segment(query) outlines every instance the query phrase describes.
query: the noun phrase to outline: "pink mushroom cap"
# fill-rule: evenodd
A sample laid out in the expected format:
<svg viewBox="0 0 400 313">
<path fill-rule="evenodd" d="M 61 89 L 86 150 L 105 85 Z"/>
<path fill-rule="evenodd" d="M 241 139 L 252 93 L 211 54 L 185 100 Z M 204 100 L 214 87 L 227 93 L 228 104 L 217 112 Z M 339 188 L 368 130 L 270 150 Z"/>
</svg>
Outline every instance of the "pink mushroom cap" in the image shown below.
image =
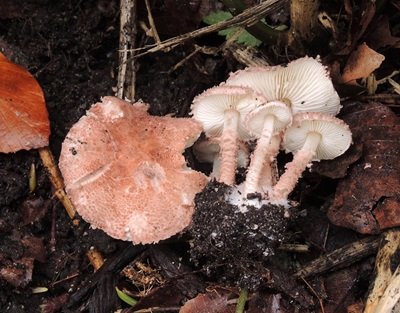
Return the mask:
<svg viewBox="0 0 400 313">
<path fill-rule="evenodd" d="M 67 193 L 76 207 L 79 214 L 95 228 L 100 228 L 114 238 L 146 244 L 165 239 L 181 231 L 189 225 L 194 209 L 194 196 L 208 183 L 205 175 L 187 168 L 185 160 L 182 154 L 185 148 L 192 145 L 202 131 L 200 124 L 192 119 L 150 116 L 147 112 L 148 105 L 141 103 L 132 104 L 113 97 L 103 97 L 102 102 L 94 105 L 70 130 L 62 146 L 59 165 L 65 181 Z"/>
</svg>

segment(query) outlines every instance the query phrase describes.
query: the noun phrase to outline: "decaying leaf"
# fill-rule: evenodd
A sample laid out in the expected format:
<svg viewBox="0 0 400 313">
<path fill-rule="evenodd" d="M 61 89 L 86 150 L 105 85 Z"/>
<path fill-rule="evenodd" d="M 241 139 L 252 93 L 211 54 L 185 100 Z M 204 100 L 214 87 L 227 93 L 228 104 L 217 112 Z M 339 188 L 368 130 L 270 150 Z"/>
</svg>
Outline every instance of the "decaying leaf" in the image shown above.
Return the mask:
<svg viewBox="0 0 400 313">
<path fill-rule="evenodd" d="M 324 176 L 334 179 L 337 179 L 345 177 L 347 173 L 349 167 L 359 159 L 362 155 L 363 147 L 361 143 L 357 143 L 352 145 L 346 153 L 332 160 L 324 160 L 319 163 L 313 164 L 312 171 Z"/>
<path fill-rule="evenodd" d="M 357 164 L 351 168 L 347 177 L 339 182 L 334 201 L 328 212 L 328 216 L 331 222 L 339 226 L 350 228 L 361 233 L 370 234 L 375 234 L 388 227 L 395 227 L 400 225 L 400 164 L 398 160 L 400 152 L 400 127 L 398 118 L 389 108 L 377 103 L 366 104 L 354 103 L 345 106 L 343 119 L 349 124 L 353 133 L 354 142 L 361 142 L 364 147 L 363 156 Z"/>
<path fill-rule="evenodd" d="M 228 303 L 227 295 L 222 295 L 215 293 L 211 294 L 209 293 L 207 294 L 199 294 L 194 298 L 186 302 L 180 309 L 179 313 L 206 313 L 210 312 L 217 313 L 234 313 L 234 306 L 229 306 Z"/>
<path fill-rule="evenodd" d="M 49 141 L 50 129 L 48 115 L 42 90 L 35 78 L 25 69 L 11 62 L 0 52 L 0 71 L 1 75 L 0 86 L 0 152 L 6 153 L 13 152 L 24 149 L 27 150 L 48 146 Z"/>
<path fill-rule="evenodd" d="M 355 80 L 368 77 L 373 71 L 379 68 L 385 57 L 372 49 L 368 47 L 366 43 L 363 43 L 350 55 L 346 65 L 343 71 L 342 78 L 342 82 L 350 84 L 356 84 Z"/>
<path fill-rule="evenodd" d="M 25 287 L 32 279 L 33 268 L 34 262 L 34 258 L 30 257 L 24 257 L 15 261 L 7 266 L 0 268 L 0 278 L 3 279 L 11 285 L 15 287 Z"/>
<path fill-rule="evenodd" d="M 343 48 L 338 54 L 345 55 L 349 54 L 354 48 L 357 44 L 359 40 L 364 34 L 371 22 L 376 12 L 376 6 L 375 1 L 371 1 L 367 0 L 356 2 L 358 3 L 348 0 L 344 0 L 344 10 L 348 16 L 347 18 L 349 21 L 349 26 L 347 32 L 347 42 Z"/>
<path fill-rule="evenodd" d="M 367 35 L 367 43 L 372 49 L 377 50 L 381 48 L 400 48 L 400 37 L 393 36 L 391 32 L 388 18 L 385 14 L 376 19 L 370 27 L 371 31 Z"/>
</svg>

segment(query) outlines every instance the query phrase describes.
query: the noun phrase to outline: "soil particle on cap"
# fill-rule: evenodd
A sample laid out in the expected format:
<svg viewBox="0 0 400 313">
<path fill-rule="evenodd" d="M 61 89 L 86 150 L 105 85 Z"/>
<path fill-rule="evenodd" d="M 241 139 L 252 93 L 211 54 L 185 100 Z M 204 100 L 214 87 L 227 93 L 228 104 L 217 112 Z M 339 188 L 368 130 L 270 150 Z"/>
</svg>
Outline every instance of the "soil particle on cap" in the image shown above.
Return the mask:
<svg viewBox="0 0 400 313">
<path fill-rule="evenodd" d="M 231 187 L 212 180 L 207 187 L 195 197 L 196 211 L 189 231 L 192 237 L 190 255 L 195 264 L 202 267 L 209 276 L 219 275 L 226 282 L 232 282 L 240 286 L 252 290 L 256 289 L 261 282 L 265 267 L 270 257 L 274 255 L 274 249 L 285 240 L 285 236 L 288 220 L 284 216 L 285 211 L 283 207 L 272 205 L 264 205 L 260 208 L 248 205 L 247 210 L 239 210 L 237 206 L 229 203 L 225 199 Z"/>
</svg>

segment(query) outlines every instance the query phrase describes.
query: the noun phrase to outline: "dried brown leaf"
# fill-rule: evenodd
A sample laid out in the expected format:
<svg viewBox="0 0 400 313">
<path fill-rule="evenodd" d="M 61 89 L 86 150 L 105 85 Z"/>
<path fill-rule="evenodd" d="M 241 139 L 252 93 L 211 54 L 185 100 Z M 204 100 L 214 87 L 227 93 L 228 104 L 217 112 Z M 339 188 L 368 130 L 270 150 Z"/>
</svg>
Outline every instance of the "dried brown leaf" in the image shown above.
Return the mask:
<svg viewBox="0 0 400 313">
<path fill-rule="evenodd" d="M 370 27 L 371 31 L 367 34 L 366 39 L 367 43 L 372 49 L 377 50 L 383 48 L 400 48 L 400 37 L 396 37 L 392 35 L 390 28 L 389 21 L 387 16 L 382 15 L 372 23 L 374 24 Z"/>
<path fill-rule="evenodd" d="M 342 82 L 350 84 L 356 84 L 355 80 L 368 77 L 373 71 L 379 68 L 385 57 L 372 49 L 368 47 L 366 43 L 363 43 L 350 55 L 346 65 L 343 71 L 342 78 Z"/>
<path fill-rule="evenodd" d="M 24 257 L 20 259 L 7 266 L 0 268 L 0 279 L 3 279 L 13 286 L 16 287 L 25 287 L 32 279 L 33 266 L 34 262 L 34 258 Z"/>
<path fill-rule="evenodd" d="M 372 234 L 378 233 L 384 228 L 400 226 L 400 204 L 398 200 L 400 196 L 400 166 L 398 159 L 400 152 L 400 127 L 398 117 L 387 107 L 377 103 L 364 104 L 360 103 L 354 103 L 344 108 L 345 113 L 343 118 L 352 128 L 354 142 L 361 142 L 364 146 L 363 156 L 357 164 L 351 168 L 347 177 L 338 184 L 334 201 L 328 212 L 328 216 L 331 222 L 339 226 L 350 228 L 361 233 Z"/>
<path fill-rule="evenodd" d="M 206 294 L 199 294 L 194 298 L 186 302 L 180 309 L 179 313 L 207 313 L 211 312 L 216 313 L 234 313 L 234 306 L 229 306 L 228 302 L 227 295 L 222 295 L 215 293 L 208 293 Z"/>
<path fill-rule="evenodd" d="M 367 28 L 370 24 L 376 12 L 376 8 L 375 1 L 365 0 L 357 2 L 346 0 L 344 2 L 344 9 L 347 15 L 348 15 L 347 19 L 350 21 L 347 30 L 347 39 L 345 44 L 342 50 L 337 53 L 341 55 L 346 55 L 350 53 L 355 48 L 358 43 L 359 39 L 363 36 Z"/>
<path fill-rule="evenodd" d="M 357 143 L 352 145 L 346 153 L 333 160 L 322 161 L 313 165 L 312 171 L 324 176 L 334 179 L 342 178 L 346 176 L 349 167 L 354 163 L 362 156 L 362 152 L 363 148 L 361 143 Z"/>
</svg>

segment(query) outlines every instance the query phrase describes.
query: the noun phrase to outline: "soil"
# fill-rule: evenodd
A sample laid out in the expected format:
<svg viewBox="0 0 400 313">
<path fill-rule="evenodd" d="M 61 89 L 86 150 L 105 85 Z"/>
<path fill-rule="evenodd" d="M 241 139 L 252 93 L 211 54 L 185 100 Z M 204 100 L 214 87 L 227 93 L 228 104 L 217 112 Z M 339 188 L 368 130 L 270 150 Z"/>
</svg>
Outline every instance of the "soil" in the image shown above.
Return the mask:
<svg viewBox="0 0 400 313">
<path fill-rule="evenodd" d="M 248 312 L 262 312 L 280 299 L 282 312 L 320 312 L 320 301 L 327 302 L 325 312 L 346 312 L 347 306 L 365 298 L 368 288 L 368 278 L 373 271 L 374 256 L 368 256 L 350 267 L 310 279 L 306 284 L 290 275 L 301 265 L 319 256 L 363 237 L 356 232 L 331 225 L 326 216 L 326 209 L 331 201 L 338 181 L 313 173 L 305 175 L 292 197 L 300 202 L 298 218 L 288 227 L 281 208 L 273 207 L 251 216 L 254 221 L 229 217 L 229 227 L 225 228 L 221 221 L 233 207 L 221 205 L 220 198 L 226 187 L 213 183 L 197 197 L 198 211 L 191 231 L 152 246 L 137 246 L 110 238 L 100 230 L 93 230 L 84 221 L 72 222 L 56 198 L 37 151 L 22 151 L 12 154 L 0 154 L 0 311 L 13 313 L 32 312 L 113 312 L 120 308 L 133 312 L 126 304 L 117 297 L 115 286 L 141 300 L 134 308 L 164 307 L 166 312 L 178 312 L 181 305 L 201 292 L 217 290 L 237 299 L 238 286 L 249 288 L 254 293 L 248 304 Z M 91 0 L 0 0 L 0 49 L 10 60 L 27 68 L 37 79 L 44 91 L 51 124 L 50 148 L 57 159 L 66 133 L 91 105 L 106 95 L 113 95 L 118 69 L 119 1 Z M 147 55 L 137 60 L 136 98 L 150 103 L 150 113 L 156 115 L 172 114 L 179 117 L 187 116 L 194 96 L 226 79 L 229 72 L 243 67 L 228 53 L 198 53 L 177 68 L 172 69 L 193 51 L 193 44 L 217 46 L 224 41 L 214 33 L 167 51 Z M 154 13 L 162 40 L 203 26 L 200 18 L 217 5 L 210 1 L 190 1 L 182 6 L 179 1 L 156 1 Z M 94 247 L 106 260 L 104 266 L 95 273 L 85 254 Z M 283 242 L 309 245 L 308 253 L 276 250 L 277 244 Z M 215 241 L 208 241 L 215 231 L 226 249 L 226 254 L 217 253 Z M 34 191 L 28 191 L 32 163 L 36 170 L 37 185 Z M 154 42 L 140 30 L 137 40 L 142 46 Z M 286 55 L 271 53 L 270 58 L 276 63 L 287 62 Z M 200 170 L 205 168 L 193 160 L 192 152 L 187 151 L 188 164 Z M 138 13 L 139 20 L 147 21 L 146 7 L 141 3 Z M 254 225 L 269 231 L 253 238 Z M 127 275 L 123 268 L 128 265 L 142 275 Z M 282 154 L 278 157 L 282 164 L 291 158 Z M 274 240 L 265 239 L 271 235 L 271 224 Z M 216 206 L 220 207 L 217 215 L 213 215 Z M 221 269 L 220 263 L 230 264 Z M 261 252 L 268 250 L 268 257 Z"/>
<path fill-rule="evenodd" d="M 197 266 L 201 266 L 208 276 L 220 277 L 221 282 L 227 282 L 253 291 L 257 289 L 262 281 L 268 261 L 271 262 L 272 257 L 275 253 L 276 248 L 288 238 L 287 225 L 289 219 L 284 217 L 286 209 L 280 206 L 268 205 L 257 205 L 243 203 L 238 205 L 232 204 L 227 200 L 233 192 L 231 187 L 213 180 L 208 185 L 195 199 L 196 209 L 189 232 L 192 236 L 190 253 L 193 261 Z"/>
</svg>

